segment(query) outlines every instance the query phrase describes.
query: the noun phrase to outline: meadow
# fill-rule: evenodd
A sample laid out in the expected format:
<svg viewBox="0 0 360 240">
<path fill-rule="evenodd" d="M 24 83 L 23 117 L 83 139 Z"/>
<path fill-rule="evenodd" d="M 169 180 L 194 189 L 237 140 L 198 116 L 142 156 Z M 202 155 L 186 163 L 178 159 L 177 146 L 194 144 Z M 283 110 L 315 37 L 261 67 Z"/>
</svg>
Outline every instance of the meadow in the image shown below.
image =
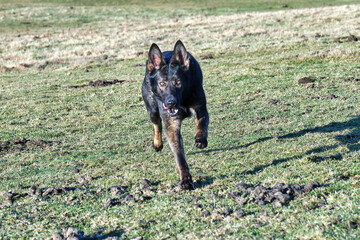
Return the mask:
<svg viewBox="0 0 360 240">
<path fill-rule="evenodd" d="M 0 0 L 0 239 L 53 239 L 67 227 L 73 227 L 85 233 L 81 239 L 105 239 L 111 237 L 129 239 L 360 239 L 360 6 L 358 1 L 291 1 L 212 1 L 100 1 Z M 210 118 L 208 148 L 200 150 L 194 147 L 195 124 L 193 119 L 184 120 L 182 130 L 185 152 L 196 189 L 192 191 L 180 191 L 176 185 L 178 177 L 173 156 L 164 136 L 164 150 L 155 153 L 151 145 L 153 131 L 141 95 L 141 90 L 148 50 L 154 41 L 163 51 L 171 50 L 179 38 L 198 61 L 202 68 Z M 303 186 L 312 181 L 319 182 L 318 187 L 296 194 L 281 202 L 259 202 L 253 192 L 257 189 L 273 189 L 280 183 Z"/>
</svg>

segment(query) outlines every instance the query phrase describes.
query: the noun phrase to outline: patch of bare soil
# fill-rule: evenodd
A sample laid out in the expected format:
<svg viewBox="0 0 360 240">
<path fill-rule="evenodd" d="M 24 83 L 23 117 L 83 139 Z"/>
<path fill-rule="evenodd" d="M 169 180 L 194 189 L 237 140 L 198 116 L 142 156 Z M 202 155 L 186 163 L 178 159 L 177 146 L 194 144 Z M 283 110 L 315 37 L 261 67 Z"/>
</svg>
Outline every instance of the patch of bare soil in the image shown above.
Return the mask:
<svg viewBox="0 0 360 240">
<path fill-rule="evenodd" d="M 51 146 L 58 143 L 59 142 L 55 142 L 40 140 L 29 140 L 24 138 L 21 138 L 10 141 L 4 141 L 0 143 L 0 153 L 2 152 L 11 153 L 15 153 L 23 151 L 30 149 L 39 148 L 43 148 Z"/>
<path fill-rule="evenodd" d="M 314 78 L 310 77 L 302 77 L 304 78 L 300 78 L 298 81 L 299 84 L 305 84 L 312 83 L 316 81 Z"/>
<path fill-rule="evenodd" d="M 70 88 L 81 88 L 90 86 L 95 87 L 104 87 L 120 83 L 122 83 L 126 80 L 118 80 L 116 79 L 112 81 L 102 80 L 91 81 L 87 84 L 79 85 L 72 85 L 68 87 Z"/>
<path fill-rule="evenodd" d="M 242 192 L 234 192 L 227 194 L 231 197 L 240 205 L 244 205 L 248 203 L 255 203 L 259 205 L 265 205 L 271 203 L 276 207 L 280 207 L 285 204 L 294 199 L 298 195 L 305 193 L 307 193 L 320 186 L 320 184 L 316 181 L 312 181 L 305 185 L 293 184 L 291 185 L 283 183 L 278 183 L 272 188 L 267 188 L 261 185 L 255 186 L 257 187 L 250 186 L 245 183 L 240 183 L 235 186 Z"/>
<path fill-rule="evenodd" d="M 235 186 L 240 191 L 228 192 L 226 196 L 227 198 L 231 198 L 240 206 L 244 206 L 247 204 L 251 204 L 266 205 L 272 203 L 275 208 L 279 208 L 282 207 L 295 198 L 296 196 L 311 192 L 314 189 L 320 187 L 320 184 L 316 181 L 311 181 L 305 185 L 293 184 L 291 185 L 283 183 L 279 183 L 275 184 L 273 188 L 268 188 L 261 185 L 256 186 L 252 186 L 245 183 L 240 183 Z M 201 204 L 192 204 L 192 207 L 197 209 L 202 210 L 201 217 L 211 217 L 211 221 L 221 221 L 226 217 L 230 215 L 235 218 L 241 218 L 247 215 L 243 209 L 238 209 L 234 210 L 230 208 L 218 209 L 212 209 L 212 213 L 208 210 L 203 209 L 202 206 L 197 206 Z M 210 193 L 207 198 L 213 199 L 215 200 L 220 197 L 216 194 Z M 325 205 L 327 203 L 321 202 L 318 207 Z"/>
<path fill-rule="evenodd" d="M 77 229 L 73 227 L 67 227 L 63 229 L 61 233 L 55 233 L 51 236 L 50 240 L 86 240 L 95 239 L 114 240 L 120 240 L 121 238 L 117 236 L 110 236 L 113 235 L 118 235 L 115 233 L 104 235 L 102 235 L 103 229 L 99 229 L 98 234 L 97 234 L 93 236 L 86 236 L 83 231 Z"/>
<path fill-rule="evenodd" d="M 19 71 L 19 69 L 15 67 L 12 67 L 0 66 L 0 73 L 8 72 Z"/>
<path fill-rule="evenodd" d="M 347 41 L 349 42 L 353 42 L 358 41 L 358 39 L 354 34 L 353 36 L 352 34 L 348 36 Z"/>
<path fill-rule="evenodd" d="M 212 59 L 214 59 L 214 56 L 212 55 L 206 55 L 199 57 L 203 60 Z"/>
<path fill-rule="evenodd" d="M 354 42 L 359 41 L 359 38 L 356 36 L 352 34 L 348 35 L 350 36 L 338 37 L 333 38 L 333 41 L 337 43 L 350 42 Z"/>
<path fill-rule="evenodd" d="M 41 188 L 37 185 L 33 185 L 28 188 L 28 192 L 26 193 L 20 194 L 22 193 L 16 193 L 12 191 L 6 191 L 3 196 L 6 202 L 7 202 L 11 204 L 15 202 L 17 200 L 21 198 L 29 196 L 33 196 L 41 198 L 48 198 L 52 196 L 58 195 L 62 195 L 68 192 L 76 190 L 78 188 L 70 187 L 57 187 Z"/>
<path fill-rule="evenodd" d="M 107 189 L 107 191 L 115 198 L 111 198 L 107 199 L 104 205 L 105 208 L 109 208 L 115 206 L 115 205 L 128 204 L 138 202 L 140 203 L 149 200 L 153 198 L 152 195 L 156 192 L 154 191 L 156 190 L 151 188 L 153 184 L 149 180 L 145 179 L 142 179 L 139 185 L 141 189 L 137 189 L 136 191 L 130 193 L 127 186 L 113 186 Z"/>
</svg>

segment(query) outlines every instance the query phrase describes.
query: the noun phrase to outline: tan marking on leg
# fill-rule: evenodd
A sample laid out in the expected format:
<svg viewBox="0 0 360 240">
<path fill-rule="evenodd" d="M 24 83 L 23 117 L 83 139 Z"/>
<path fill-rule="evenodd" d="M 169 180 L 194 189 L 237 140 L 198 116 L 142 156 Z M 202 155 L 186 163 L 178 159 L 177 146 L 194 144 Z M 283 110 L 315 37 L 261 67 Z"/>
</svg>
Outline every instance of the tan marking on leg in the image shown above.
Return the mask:
<svg viewBox="0 0 360 240">
<path fill-rule="evenodd" d="M 163 142 L 162 144 L 162 135 L 160 129 L 160 127 L 156 124 L 152 125 L 154 126 L 154 142 L 153 140 L 154 147 L 158 148 L 162 146 Z"/>
</svg>

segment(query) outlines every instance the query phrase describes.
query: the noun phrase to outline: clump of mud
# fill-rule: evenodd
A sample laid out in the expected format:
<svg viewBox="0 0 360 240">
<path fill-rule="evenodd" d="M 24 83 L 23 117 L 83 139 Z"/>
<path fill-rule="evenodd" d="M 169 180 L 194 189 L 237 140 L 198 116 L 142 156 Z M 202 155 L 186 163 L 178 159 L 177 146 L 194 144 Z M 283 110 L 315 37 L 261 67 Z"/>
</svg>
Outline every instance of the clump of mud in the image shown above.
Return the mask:
<svg viewBox="0 0 360 240">
<path fill-rule="evenodd" d="M 2 152 L 11 153 L 15 153 L 27 150 L 28 149 L 39 148 L 43 148 L 51 146 L 55 144 L 57 144 L 57 142 L 46 141 L 42 140 L 30 140 L 23 138 L 19 138 L 11 141 L 4 141 L 0 143 L 0 153 Z"/>
<path fill-rule="evenodd" d="M 155 190 L 150 187 L 154 184 L 152 182 L 146 179 L 142 179 L 140 182 L 140 188 L 132 192 L 128 192 L 128 187 L 124 186 L 116 186 L 116 185 L 109 188 L 107 190 L 111 195 L 114 198 L 109 198 L 105 201 L 104 206 L 106 208 L 110 208 L 116 205 L 129 204 L 135 203 L 139 202 L 139 203 L 147 201 L 153 198 L 153 197 Z"/>
<path fill-rule="evenodd" d="M 234 192 L 227 194 L 233 198 L 235 202 L 242 206 L 246 205 L 248 203 L 255 203 L 259 205 L 264 205 L 272 203 L 274 207 L 280 207 L 285 204 L 294 199 L 298 195 L 305 193 L 307 193 L 320 186 L 319 182 L 315 181 L 312 181 L 305 185 L 279 183 L 275 184 L 273 188 L 268 188 L 261 185 L 256 186 L 256 187 L 248 185 L 245 183 L 240 183 L 235 186 L 242 192 Z"/>
<path fill-rule="evenodd" d="M 72 85 L 68 87 L 70 88 L 82 88 L 90 86 L 95 87 L 104 87 L 120 83 L 122 83 L 126 80 L 120 80 L 114 79 L 116 80 L 109 81 L 105 80 L 101 80 L 91 81 L 87 84 L 79 85 Z"/>
<path fill-rule="evenodd" d="M 304 78 L 300 78 L 298 81 L 299 84 L 305 84 L 312 83 L 316 81 L 314 78 L 310 77 L 302 77 Z"/>
<path fill-rule="evenodd" d="M 90 235 L 88 236 L 84 234 L 84 232 L 73 227 L 67 227 L 63 229 L 61 233 L 55 233 L 48 239 L 51 240 L 86 240 L 95 239 L 114 240 L 118 240 L 122 239 L 120 237 L 112 236 L 100 235 L 102 234 Z"/>
</svg>

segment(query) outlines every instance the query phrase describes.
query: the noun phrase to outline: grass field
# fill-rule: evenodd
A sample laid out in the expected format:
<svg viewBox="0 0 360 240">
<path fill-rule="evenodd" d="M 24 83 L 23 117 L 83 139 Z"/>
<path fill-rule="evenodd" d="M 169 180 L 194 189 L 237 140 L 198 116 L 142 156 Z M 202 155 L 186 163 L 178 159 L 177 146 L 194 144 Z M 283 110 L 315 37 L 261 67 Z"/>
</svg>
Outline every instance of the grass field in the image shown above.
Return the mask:
<svg viewBox="0 0 360 240">
<path fill-rule="evenodd" d="M 360 239 L 360 218 L 360 5 L 355 1 L 257 1 L 226 1 L 218 5 L 217 0 L 176 2 L 166 1 L 67 1 L 14 1 L 0 0 L 0 239 L 45 239 L 69 226 L 85 232 L 85 239 L 105 239 L 114 235 L 124 239 L 256 239 Z M 162 152 L 156 153 L 152 148 L 152 127 L 140 95 L 148 48 L 155 41 L 162 50 L 170 50 L 179 38 L 202 66 L 210 116 L 208 148 L 201 150 L 194 148 L 195 125 L 193 119 L 185 120 L 182 129 L 185 152 L 197 188 L 193 191 L 178 191 L 175 185 L 178 178 L 172 153 L 166 143 Z M 261 205 L 236 186 L 240 183 L 271 188 L 277 183 L 305 185 L 311 181 L 319 181 L 320 187 L 293 197 L 279 207 L 272 203 Z M 315 82 L 302 84 L 297 81 L 306 76 Z M 110 81 L 108 86 L 97 86 L 94 81 Z M 150 188 L 141 183 L 143 178 L 150 180 Z"/>
</svg>

